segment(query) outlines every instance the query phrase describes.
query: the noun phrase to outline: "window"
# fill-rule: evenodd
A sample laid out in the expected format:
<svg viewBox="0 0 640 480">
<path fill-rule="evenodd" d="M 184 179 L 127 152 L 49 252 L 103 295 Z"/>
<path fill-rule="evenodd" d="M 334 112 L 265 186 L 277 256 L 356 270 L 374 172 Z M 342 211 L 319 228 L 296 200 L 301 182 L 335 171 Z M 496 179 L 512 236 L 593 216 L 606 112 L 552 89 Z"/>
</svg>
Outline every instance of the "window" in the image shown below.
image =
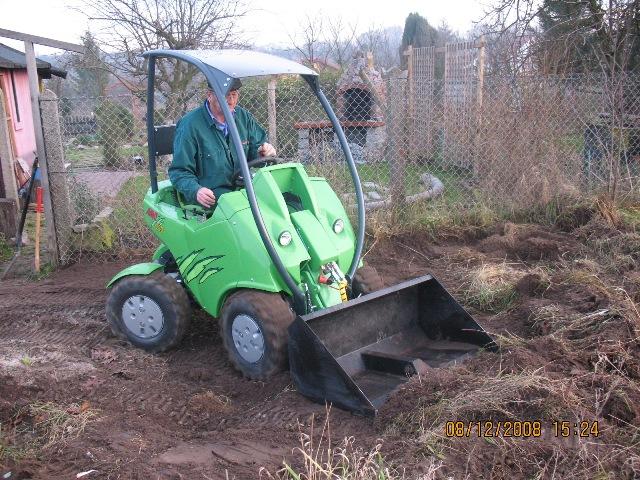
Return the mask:
<svg viewBox="0 0 640 480">
<path fill-rule="evenodd" d="M 10 73 L 11 84 L 14 103 L 15 119 L 14 119 L 16 127 L 21 121 L 19 106 L 18 99 L 17 91 L 15 81 L 14 72 L 13 69 Z"/>
</svg>

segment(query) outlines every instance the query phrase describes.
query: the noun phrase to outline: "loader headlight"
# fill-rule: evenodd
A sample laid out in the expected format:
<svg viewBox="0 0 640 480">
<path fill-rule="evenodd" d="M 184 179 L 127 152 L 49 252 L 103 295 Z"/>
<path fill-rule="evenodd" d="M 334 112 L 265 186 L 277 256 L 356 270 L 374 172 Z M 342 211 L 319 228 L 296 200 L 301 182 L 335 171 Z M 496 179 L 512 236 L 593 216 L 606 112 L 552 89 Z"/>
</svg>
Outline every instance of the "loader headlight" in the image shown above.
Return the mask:
<svg viewBox="0 0 640 480">
<path fill-rule="evenodd" d="M 292 239 L 292 237 L 291 233 L 287 231 L 283 231 L 279 236 L 278 241 L 281 246 L 287 246 L 291 243 Z"/>
<path fill-rule="evenodd" d="M 337 219 L 333 224 L 333 230 L 336 234 L 340 234 L 344 229 L 344 221 L 341 219 Z"/>
</svg>

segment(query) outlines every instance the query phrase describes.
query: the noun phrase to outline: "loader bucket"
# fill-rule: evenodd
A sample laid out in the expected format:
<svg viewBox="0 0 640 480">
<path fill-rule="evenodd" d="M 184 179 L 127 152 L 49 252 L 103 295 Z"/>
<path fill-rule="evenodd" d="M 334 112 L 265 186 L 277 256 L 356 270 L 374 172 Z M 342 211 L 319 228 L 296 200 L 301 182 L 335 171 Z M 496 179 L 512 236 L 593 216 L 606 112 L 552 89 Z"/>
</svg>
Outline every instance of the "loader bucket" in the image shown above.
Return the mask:
<svg viewBox="0 0 640 480">
<path fill-rule="evenodd" d="M 291 373 L 299 392 L 317 402 L 329 402 L 340 408 L 372 416 L 395 389 L 413 375 L 429 375 L 430 369 L 454 365 L 482 348 L 496 352 L 497 346 L 484 330 L 455 300 L 433 276 L 426 275 L 349 301 L 324 310 L 297 317 L 289 328 L 289 357 Z"/>
</svg>

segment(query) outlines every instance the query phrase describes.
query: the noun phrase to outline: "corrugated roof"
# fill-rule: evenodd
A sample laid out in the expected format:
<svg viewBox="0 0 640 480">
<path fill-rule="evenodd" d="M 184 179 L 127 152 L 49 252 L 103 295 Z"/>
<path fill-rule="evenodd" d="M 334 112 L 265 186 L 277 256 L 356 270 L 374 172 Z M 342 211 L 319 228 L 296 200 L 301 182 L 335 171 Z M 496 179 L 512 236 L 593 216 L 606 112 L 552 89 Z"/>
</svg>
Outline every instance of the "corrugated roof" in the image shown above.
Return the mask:
<svg viewBox="0 0 640 480">
<path fill-rule="evenodd" d="M 11 69 L 26 69 L 26 55 L 22 52 L 0 43 L 0 68 Z M 66 79 L 66 71 L 53 67 L 52 67 L 50 63 L 36 58 L 36 63 L 38 72 L 42 78 L 51 78 L 51 75 L 55 75 Z"/>
</svg>

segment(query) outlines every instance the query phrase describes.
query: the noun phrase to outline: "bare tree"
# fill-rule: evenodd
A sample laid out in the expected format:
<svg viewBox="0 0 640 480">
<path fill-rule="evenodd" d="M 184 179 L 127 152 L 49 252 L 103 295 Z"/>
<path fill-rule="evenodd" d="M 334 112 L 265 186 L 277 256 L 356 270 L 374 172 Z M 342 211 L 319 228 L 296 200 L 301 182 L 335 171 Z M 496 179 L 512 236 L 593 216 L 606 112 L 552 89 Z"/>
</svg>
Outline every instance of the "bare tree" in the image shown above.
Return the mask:
<svg viewBox="0 0 640 480">
<path fill-rule="evenodd" d="M 640 0 L 497 0 L 486 15 L 484 20 L 493 32 L 501 36 L 508 36 L 521 49 L 526 45 L 527 53 L 535 58 L 541 69 L 559 71 L 591 71 L 603 69 L 608 73 L 640 67 Z"/>
<path fill-rule="evenodd" d="M 344 24 L 341 18 L 338 17 L 334 19 L 330 18 L 327 21 L 327 27 L 326 40 L 330 48 L 330 54 L 332 58 L 340 67 L 344 68 L 354 53 L 357 28 L 357 24 Z"/>
<path fill-rule="evenodd" d="M 358 35 L 356 40 L 356 44 L 359 50 L 372 52 L 378 65 L 386 69 L 399 65 L 398 51 L 400 46 L 403 32 L 401 26 L 383 28 L 383 27 L 370 26 L 372 27 Z"/>
<path fill-rule="evenodd" d="M 601 73 L 600 97 L 604 115 L 599 119 L 593 119 L 594 124 L 585 124 L 585 136 L 590 132 L 598 132 L 595 141 L 606 158 L 607 168 L 608 191 L 612 199 L 616 199 L 621 181 L 632 182 L 631 171 L 624 172 L 625 166 L 620 157 L 620 151 L 624 149 L 615 132 L 623 131 L 634 111 L 630 111 L 630 97 L 635 97 L 629 90 L 628 72 L 640 69 L 640 0 L 497 0 L 486 17 L 494 32 L 502 39 L 509 38 L 513 52 L 518 52 L 524 64 L 534 65 L 542 73 Z"/>
<path fill-rule="evenodd" d="M 326 39 L 326 30 L 325 26 L 327 22 L 325 17 L 319 13 L 314 15 L 306 14 L 304 18 L 300 22 L 300 28 L 294 33 L 289 33 L 289 38 L 294 48 L 302 57 L 302 60 L 310 64 L 317 60 L 327 61 L 331 52 L 331 48 Z"/>
<path fill-rule="evenodd" d="M 97 36 L 106 50 L 113 51 L 109 63 L 113 69 L 112 73 L 122 80 L 126 86 L 133 91 L 142 89 L 146 76 L 146 63 L 140 53 L 154 49 L 213 49 L 236 46 L 239 42 L 237 22 L 247 12 L 242 0 L 84 0 L 86 15 L 94 22 L 100 23 L 103 27 Z M 157 63 L 156 86 L 167 98 L 165 114 L 168 118 L 175 118 L 185 111 L 186 104 L 183 93 L 192 86 L 197 70 L 188 64 L 171 59 L 163 59 Z"/>
</svg>

